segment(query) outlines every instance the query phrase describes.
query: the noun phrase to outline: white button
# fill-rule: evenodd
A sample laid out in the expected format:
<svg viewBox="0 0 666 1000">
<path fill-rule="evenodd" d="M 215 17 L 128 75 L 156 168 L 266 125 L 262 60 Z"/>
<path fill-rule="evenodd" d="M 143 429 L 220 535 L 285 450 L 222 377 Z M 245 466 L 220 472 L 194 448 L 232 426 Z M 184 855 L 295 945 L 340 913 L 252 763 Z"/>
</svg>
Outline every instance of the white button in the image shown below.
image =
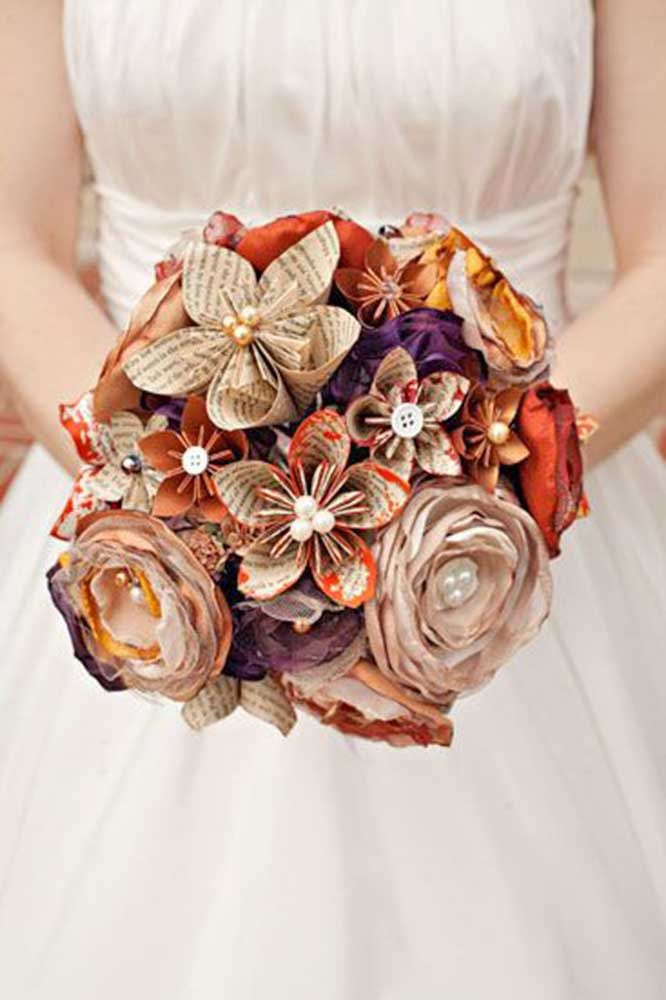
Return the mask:
<svg viewBox="0 0 666 1000">
<path fill-rule="evenodd" d="M 401 403 L 393 411 L 391 417 L 391 427 L 395 435 L 401 438 L 410 439 L 415 437 L 422 431 L 424 422 L 423 414 L 421 409 L 416 403 Z"/>
<path fill-rule="evenodd" d="M 209 461 L 207 450 L 203 447 L 199 446 L 191 446 L 186 449 L 182 455 L 181 462 L 183 470 L 190 475 L 198 475 L 202 473 L 207 469 Z"/>
</svg>

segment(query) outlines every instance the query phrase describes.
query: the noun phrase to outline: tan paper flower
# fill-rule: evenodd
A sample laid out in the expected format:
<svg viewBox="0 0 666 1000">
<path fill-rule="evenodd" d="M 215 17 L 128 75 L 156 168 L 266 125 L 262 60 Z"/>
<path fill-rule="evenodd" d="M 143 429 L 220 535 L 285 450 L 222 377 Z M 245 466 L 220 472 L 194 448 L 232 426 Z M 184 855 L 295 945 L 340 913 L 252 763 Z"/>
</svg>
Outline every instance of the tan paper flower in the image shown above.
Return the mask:
<svg viewBox="0 0 666 1000">
<path fill-rule="evenodd" d="M 243 527 L 262 530 L 245 553 L 239 572 L 239 589 L 248 596 L 265 601 L 293 586 L 309 565 L 317 586 L 335 602 L 356 608 L 374 593 L 375 567 L 369 548 L 359 533 L 386 525 L 402 508 L 409 493 L 409 485 L 391 471 L 371 461 L 348 465 L 351 443 L 342 418 L 333 409 L 318 410 L 301 423 L 289 446 L 287 471 L 263 461 L 247 461 L 223 468 L 214 476 L 222 502 Z"/>
<path fill-rule="evenodd" d="M 181 279 L 183 303 L 195 325 L 173 331 L 132 352 L 124 361 L 123 369 L 134 385 L 155 393 L 179 396 L 207 390 L 207 407 L 210 418 L 219 428 L 230 430 L 287 422 L 296 419 L 308 406 L 354 344 L 361 330 L 357 321 L 344 309 L 318 304 L 326 299 L 340 251 L 334 223 L 327 221 L 271 262 L 258 281 L 250 263 L 232 250 L 200 242 L 190 244 L 185 252 Z"/>
<path fill-rule="evenodd" d="M 460 425 L 452 434 L 453 446 L 465 460 L 468 474 L 489 493 L 493 492 L 498 482 L 501 466 L 515 465 L 525 460 L 530 452 L 511 426 L 516 416 L 524 392 L 520 389 L 511 387 L 498 392 L 485 389 L 480 385 L 476 385 L 465 400 Z"/>
<path fill-rule="evenodd" d="M 91 515 L 79 522 L 76 540 L 51 575 L 50 583 L 53 599 L 66 618 L 77 654 L 91 674 L 106 688 L 127 688 L 156 693 L 178 701 L 187 701 L 223 669 L 231 639 L 231 615 L 223 595 L 189 548 L 160 521 L 145 514 L 115 510 Z"/>
<path fill-rule="evenodd" d="M 412 260 L 402 263 L 397 260 L 385 239 L 380 237 L 367 249 L 364 269 L 340 268 L 335 272 L 335 283 L 346 299 L 358 306 L 358 318 L 366 326 L 377 326 L 387 319 L 391 319 L 411 309 L 422 306 L 437 277 L 437 266 Z"/>
<path fill-rule="evenodd" d="M 470 384 L 468 378 L 452 372 L 435 372 L 419 382 L 415 364 L 410 354 L 402 348 L 395 348 L 384 358 L 377 371 L 368 394 L 357 398 L 347 410 L 346 419 L 350 435 L 356 443 L 370 448 L 373 459 L 394 471 L 408 481 L 415 465 L 431 475 L 459 475 L 462 471 L 459 457 L 443 425 L 460 407 Z"/>
<path fill-rule="evenodd" d="M 207 520 L 221 522 L 227 510 L 220 500 L 213 475 L 225 464 L 243 459 L 247 456 L 249 445 L 242 431 L 223 431 L 214 426 L 207 416 L 205 402 L 201 397 L 191 396 L 186 403 L 179 431 L 163 430 L 144 437 L 140 443 L 142 453 L 152 466 L 160 471 L 164 477 L 154 497 L 152 513 L 160 517 L 180 516 L 193 509 Z"/>
<path fill-rule="evenodd" d="M 381 533 L 373 549 L 378 568 L 376 597 L 365 606 L 369 647 L 380 672 L 434 702 L 456 693 L 470 692 L 485 683 L 520 646 L 532 639 L 547 616 L 552 595 L 547 551 L 537 525 L 508 492 L 490 495 L 477 485 L 442 481 L 427 483 L 413 493 L 400 516 Z"/>
</svg>

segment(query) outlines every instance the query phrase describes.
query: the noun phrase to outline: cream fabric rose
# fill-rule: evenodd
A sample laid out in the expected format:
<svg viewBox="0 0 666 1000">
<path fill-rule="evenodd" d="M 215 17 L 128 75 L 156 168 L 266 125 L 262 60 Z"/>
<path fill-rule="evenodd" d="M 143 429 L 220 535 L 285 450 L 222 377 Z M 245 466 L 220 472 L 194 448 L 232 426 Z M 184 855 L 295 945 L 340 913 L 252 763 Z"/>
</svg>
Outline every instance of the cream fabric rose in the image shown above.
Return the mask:
<svg viewBox="0 0 666 1000">
<path fill-rule="evenodd" d="M 533 637 L 549 613 L 551 586 L 547 552 L 536 524 L 505 489 L 492 496 L 476 485 L 443 479 L 427 483 L 413 494 L 399 517 L 382 532 L 373 549 L 378 568 L 376 597 L 365 605 L 369 647 L 379 670 L 390 678 L 413 689 L 433 702 L 448 698 L 451 692 L 461 693 L 474 690 L 490 679 L 507 658 Z"/>
<path fill-rule="evenodd" d="M 76 540 L 50 575 L 51 596 L 67 621 L 77 654 L 91 674 L 107 689 L 129 688 L 155 693 L 177 701 L 187 701 L 223 669 L 231 641 L 231 614 L 222 593 L 186 545 L 158 519 L 140 513 L 117 510 L 90 515 L 79 522 Z"/>
</svg>

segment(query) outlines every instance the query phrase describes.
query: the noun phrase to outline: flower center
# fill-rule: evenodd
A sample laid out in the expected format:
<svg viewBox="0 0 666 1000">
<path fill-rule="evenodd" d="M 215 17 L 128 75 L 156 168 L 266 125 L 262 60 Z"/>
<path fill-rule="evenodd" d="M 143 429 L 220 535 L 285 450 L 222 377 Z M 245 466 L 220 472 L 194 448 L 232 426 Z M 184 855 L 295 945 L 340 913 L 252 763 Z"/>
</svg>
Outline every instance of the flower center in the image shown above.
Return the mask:
<svg viewBox="0 0 666 1000">
<path fill-rule="evenodd" d="M 120 464 L 123 471 L 129 474 L 134 474 L 140 472 L 142 468 L 142 460 L 139 454 L 134 453 L 130 453 L 124 456 Z"/>
<path fill-rule="evenodd" d="M 422 410 L 417 404 L 406 402 L 400 404 L 392 411 L 391 418 L 391 427 L 394 434 L 398 437 L 406 439 L 410 439 L 414 438 L 420 434 L 424 425 L 424 419 Z"/>
<path fill-rule="evenodd" d="M 400 284 L 392 278 L 385 278 L 381 284 L 381 289 L 383 297 L 389 300 L 394 300 L 400 296 L 402 290 Z"/>
<path fill-rule="evenodd" d="M 490 442 L 495 445 L 502 445 L 508 440 L 510 433 L 510 429 L 507 423 L 503 421 L 493 421 L 490 425 L 487 432 L 487 437 Z"/>
<path fill-rule="evenodd" d="M 245 347 L 252 343 L 255 332 L 261 322 L 261 317 L 258 310 L 252 306 L 245 306 L 239 314 L 229 313 L 224 315 L 221 322 L 222 330 L 240 347 Z"/>
<path fill-rule="evenodd" d="M 190 475 L 195 476 L 199 475 L 206 471 L 209 463 L 209 456 L 206 448 L 197 445 L 186 448 L 181 457 L 181 464 L 184 472 Z"/>
<path fill-rule="evenodd" d="M 335 516 L 330 510 L 320 507 L 316 498 L 309 495 L 303 495 L 298 497 L 294 503 L 294 511 L 295 517 L 289 526 L 290 535 L 295 541 L 304 542 L 310 539 L 314 533 L 321 534 L 328 534 L 335 525 Z"/>
<path fill-rule="evenodd" d="M 436 583 L 444 608 L 457 608 L 463 605 L 474 595 L 479 585 L 477 563 L 469 557 L 456 557 L 445 563 L 438 573 Z"/>
</svg>

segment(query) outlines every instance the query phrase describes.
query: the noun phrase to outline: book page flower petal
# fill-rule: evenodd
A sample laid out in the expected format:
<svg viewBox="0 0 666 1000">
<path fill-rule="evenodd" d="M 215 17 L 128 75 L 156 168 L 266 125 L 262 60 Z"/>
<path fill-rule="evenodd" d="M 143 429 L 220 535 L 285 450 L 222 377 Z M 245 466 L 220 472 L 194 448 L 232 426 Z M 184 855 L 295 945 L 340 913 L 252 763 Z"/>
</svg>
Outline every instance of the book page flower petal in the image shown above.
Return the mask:
<svg viewBox="0 0 666 1000">
<path fill-rule="evenodd" d="M 217 427 L 229 431 L 289 422 L 297 418 L 298 412 L 277 367 L 260 349 L 253 346 L 249 348 L 237 348 L 229 357 L 210 383 L 206 399 L 208 415 Z"/>
<path fill-rule="evenodd" d="M 376 578 L 376 565 L 370 549 L 360 537 L 351 532 L 340 530 L 340 534 L 344 534 L 344 540 L 353 550 L 351 554 L 338 563 L 334 563 L 322 545 L 319 565 L 311 564 L 311 570 L 318 587 L 332 600 L 347 607 L 357 607 L 374 597 Z"/>
<path fill-rule="evenodd" d="M 462 472 L 460 457 L 453 445 L 450 437 L 442 427 L 424 428 L 415 441 L 417 463 L 422 470 L 432 475 L 439 476 L 459 476 Z"/>
<path fill-rule="evenodd" d="M 304 571 L 308 561 L 308 548 L 304 545 L 290 545 L 284 553 L 276 558 L 272 553 L 272 544 L 258 541 L 252 544 L 245 554 L 239 569 L 238 585 L 243 594 L 256 600 L 268 600 L 287 590 L 296 583 Z"/>
<path fill-rule="evenodd" d="M 343 361 L 358 339 L 361 329 L 359 322 L 352 314 L 342 308 L 331 306 L 314 306 L 307 314 L 312 320 L 309 331 L 310 349 L 308 367 L 300 371 L 288 369 L 280 365 L 276 365 L 299 412 L 304 412 Z"/>
<path fill-rule="evenodd" d="M 420 389 L 419 402 L 421 406 L 428 409 L 428 417 L 435 419 L 440 422 L 447 420 L 460 408 L 470 387 L 470 381 L 463 376 L 452 372 L 443 371 L 433 373 L 423 379 Z"/>
<path fill-rule="evenodd" d="M 265 521 L 257 515 L 267 504 L 258 493 L 261 489 L 274 489 L 287 482 L 286 476 L 277 467 L 262 461 L 250 460 L 228 464 L 217 471 L 213 477 L 222 501 L 232 516 L 242 524 L 251 527 L 262 527 Z"/>
<path fill-rule="evenodd" d="M 368 508 L 366 512 L 356 514 L 343 518 L 346 526 L 359 529 L 377 528 L 386 524 L 398 514 L 405 504 L 410 494 L 410 485 L 394 472 L 374 461 L 367 461 L 350 466 L 344 490 L 357 491 L 363 494 Z"/>
<path fill-rule="evenodd" d="M 245 306 L 255 304 L 257 280 L 252 265 L 238 254 L 228 249 L 201 242 L 191 242 L 184 254 L 182 278 L 183 301 L 188 315 L 200 326 L 205 327 L 208 320 L 220 321 L 228 310 L 219 291 L 228 291 L 234 307 L 239 310 Z"/>
<path fill-rule="evenodd" d="M 174 331 L 133 354 L 124 362 L 123 369 L 134 385 L 143 390 L 161 395 L 183 396 L 207 386 L 229 349 L 229 341 L 220 331 L 194 327 Z"/>
<path fill-rule="evenodd" d="M 262 308 L 266 308 L 291 286 L 295 286 L 295 301 L 306 306 L 322 301 L 328 293 L 340 252 L 340 244 L 334 224 L 328 221 L 298 241 L 269 264 L 259 281 L 258 289 Z"/>
<path fill-rule="evenodd" d="M 322 461 L 333 467 L 338 475 L 343 472 L 349 459 L 350 441 L 343 418 L 335 411 L 330 408 L 317 411 L 303 421 L 294 434 L 288 451 L 288 463 L 291 468 L 301 464 L 308 477 Z"/>
</svg>

